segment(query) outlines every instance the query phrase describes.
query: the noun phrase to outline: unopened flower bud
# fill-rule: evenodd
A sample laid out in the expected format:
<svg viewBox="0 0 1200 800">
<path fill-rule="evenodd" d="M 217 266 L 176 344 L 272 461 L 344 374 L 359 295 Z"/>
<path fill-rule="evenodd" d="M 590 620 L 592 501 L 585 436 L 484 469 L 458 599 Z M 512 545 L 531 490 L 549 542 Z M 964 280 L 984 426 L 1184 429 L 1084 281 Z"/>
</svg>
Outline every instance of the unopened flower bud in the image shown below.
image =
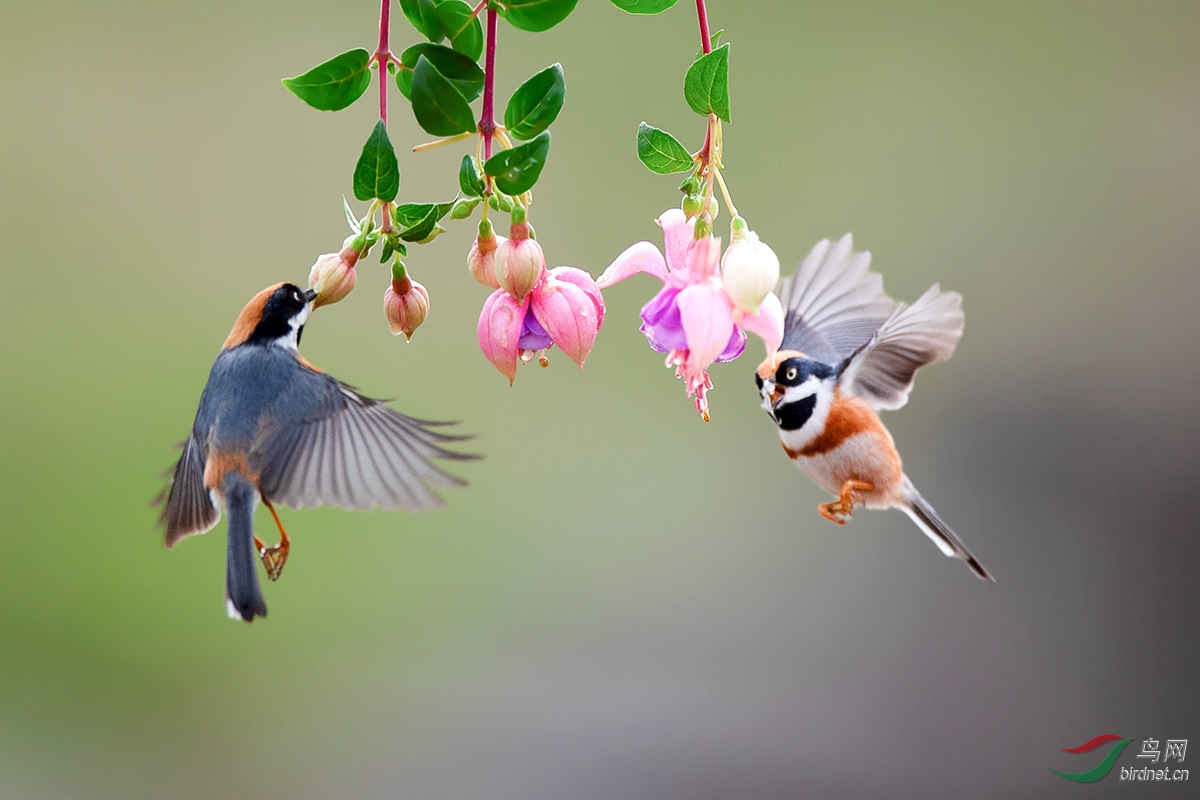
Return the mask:
<svg viewBox="0 0 1200 800">
<path fill-rule="evenodd" d="M 507 213 L 512 211 L 514 204 L 513 197 L 498 191 L 489 196 L 489 204 L 493 209 Z"/>
<path fill-rule="evenodd" d="M 318 292 L 313 302 L 313 308 L 338 302 L 352 291 L 356 283 L 356 271 L 354 266 L 360 254 L 348 245 L 340 253 L 320 255 L 310 271 L 309 286 Z"/>
<path fill-rule="evenodd" d="M 480 198 L 459 198 L 453 205 L 449 213 L 450 218 L 456 220 L 464 219 L 470 216 L 476 205 L 480 202 Z"/>
<path fill-rule="evenodd" d="M 495 269 L 495 256 L 497 249 L 508 238 L 495 235 L 490 222 L 483 220 L 479 226 L 479 233 L 468 254 L 467 265 L 474 278 L 481 284 L 496 289 L 500 288 Z"/>
<path fill-rule="evenodd" d="M 509 239 L 498 246 L 495 255 L 495 275 L 500 287 L 509 293 L 519 302 L 523 302 L 533 288 L 541 278 L 545 265 L 544 255 L 539 244 L 529 237 L 529 226 L 522 222 L 511 226 Z"/>
<path fill-rule="evenodd" d="M 731 226 L 732 240 L 722 258 L 722 276 L 725 289 L 736 307 L 747 313 L 756 314 L 765 297 L 773 290 L 780 277 L 779 261 L 772 249 L 753 232 L 749 230 L 742 219 L 737 217 Z"/>
<path fill-rule="evenodd" d="M 685 214 L 685 219 L 691 219 L 699 214 L 702 202 L 700 197 L 693 194 L 684 197 L 681 206 Z"/>
<path fill-rule="evenodd" d="M 384 311 L 393 335 L 405 334 L 407 340 L 411 340 L 412 333 L 426 320 L 429 308 L 429 297 L 425 288 L 419 283 L 406 278 L 398 280 L 394 279 L 384 294 Z"/>
</svg>

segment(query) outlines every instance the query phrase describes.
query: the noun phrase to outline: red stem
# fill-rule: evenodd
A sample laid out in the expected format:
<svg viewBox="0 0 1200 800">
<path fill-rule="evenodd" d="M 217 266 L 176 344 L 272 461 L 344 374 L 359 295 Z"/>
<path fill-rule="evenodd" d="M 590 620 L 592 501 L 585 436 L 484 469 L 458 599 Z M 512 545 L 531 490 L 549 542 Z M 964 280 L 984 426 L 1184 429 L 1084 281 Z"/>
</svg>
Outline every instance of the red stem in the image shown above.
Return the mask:
<svg viewBox="0 0 1200 800">
<path fill-rule="evenodd" d="M 387 125 L 387 90 L 388 64 L 391 57 L 389 46 L 390 0 L 381 0 L 381 10 L 379 26 L 379 41 L 375 56 L 378 65 L 379 77 L 379 118 Z"/>
<path fill-rule="evenodd" d="M 702 50 L 704 54 L 712 53 L 711 38 L 705 0 L 696 0 L 697 12 L 702 43 Z M 712 124 L 711 115 L 707 128 L 705 143 L 701 151 L 706 161 L 711 157 L 709 151 L 712 141 Z"/>
<path fill-rule="evenodd" d="M 481 119 L 479 125 L 479 131 L 483 138 L 484 155 L 485 161 L 491 157 L 492 143 L 493 134 L 496 128 L 494 117 L 494 80 L 495 56 L 497 33 L 497 12 L 489 4 L 487 11 L 487 28 L 484 93 Z"/>
<path fill-rule="evenodd" d="M 712 52 L 711 39 L 709 31 L 708 15 L 707 14 L 705 0 L 696 0 L 697 10 L 699 21 L 700 32 L 702 39 L 702 47 L 703 53 L 707 54 Z"/>
</svg>

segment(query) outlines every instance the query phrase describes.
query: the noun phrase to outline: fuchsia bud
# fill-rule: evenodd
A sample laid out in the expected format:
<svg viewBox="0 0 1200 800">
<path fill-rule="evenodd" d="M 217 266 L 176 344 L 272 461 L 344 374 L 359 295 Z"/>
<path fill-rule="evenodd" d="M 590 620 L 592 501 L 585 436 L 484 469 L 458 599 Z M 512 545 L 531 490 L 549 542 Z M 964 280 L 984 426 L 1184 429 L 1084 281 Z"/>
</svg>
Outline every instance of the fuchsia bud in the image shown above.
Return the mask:
<svg viewBox="0 0 1200 800">
<path fill-rule="evenodd" d="M 731 225 L 732 241 L 721 260 L 723 284 L 735 306 L 746 313 L 756 314 L 762 302 L 774 288 L 780 278 L 780 268 L 777 256 L 746 224 L 742 217 L 736 217 Z"/>
<path fill-rule="evenodd" d="M 357 279 L 355 265 L 365 248 L 365 244 L 357 241 L 360 237 L 351 237 L 346 240 L 341 251 L 335 254 L 325 254 L 318 257 L 310 272 L 309 286 L 318 293 L 313 303 L 313 308 L 338 302 L 352 291 Z"/>
<path fill-rule="evenodd" d="M 505 237 L 495 235 L 489 221 L 485 220 L 480 222 L 479 233 L 468 254 L 467 265 L 474 278 L 481 284 L 495 289 L 501 287 L 496 277 L 495 264 L 496 252 L 499 246 L 508 241 Z"/>
<path fill-rule="evenodd" d="M 413 333 L 426 319 L 429 309 L 429 296 L 427 290 L 419 283 L 406 278 L 398 280 L 394 279 L 384 294 L 384 311 L 393 335 L 404 334 L 409 342 Z"/>
<path fill-rule="evenodd" d="M 495 273 L 499 286 L 519 301 L 524 301 L 531 291 L 541 278 L 545 267 L 545 261 L 542 249 L 536 241 L 530 238 L 530 229 L 528 223 L 521 221 L 510 226 L 510 238 L 499 245 L 495 253 Z"/>
</svg>

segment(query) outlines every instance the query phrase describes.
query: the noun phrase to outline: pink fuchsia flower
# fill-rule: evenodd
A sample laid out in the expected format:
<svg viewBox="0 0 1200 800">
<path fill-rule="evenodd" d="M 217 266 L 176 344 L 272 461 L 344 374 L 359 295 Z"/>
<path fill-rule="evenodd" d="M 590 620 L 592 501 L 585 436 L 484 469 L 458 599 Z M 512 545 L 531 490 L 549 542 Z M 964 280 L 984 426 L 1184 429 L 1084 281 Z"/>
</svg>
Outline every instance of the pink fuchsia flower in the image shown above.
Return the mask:
<svg viewBox="0 0 1200 800">
<path fill-rule="evenodd" d="M 488 359 L 500 372 L 514 382 L 518 360 L 529 361 L 536 356 L 543 367 L 549 364 L 544 352 L 555 344 L 582 369 L 603 321 L 604 305 L 602 294 L 588 273 L 572 267 L 557 267 L 546 272 L 524 300 L 519 301 L 502 288 L 494 292 L 484 304 L 477 328 L 481 348 Z"/>
<path fill-rule="evenodd" d="M 598 279 L 597 286 L 604 289 L 637 273 L 647 273 L 661 279 L 664 288 L 641 309 L 642 329 L 653 349 L 667 354 L 666 365 L 676 369 L 676 377 L 684 380 L 689 397 L 694 395 L 696 408 L 705 420 L 709 420 L 707 392 L 714 387 L 707 371 L 711 363 L 730 361 L 738 357 L 746 346 L 745 330 L 754 333 L 764 340 L 769 356 L 777 350 L 782 340 L 783 312 L 778 298 L 772 293 L 767 294 L 754 314 L 736 308 L 717 270 L 721 241 L 710 236 L 694 239 L 694 220 L 688 220 L 682 209 L 670 209 L 657 219 L 665 239 L 665 255 L 649 242 L 639 242 L 622 253 Z"/>
<path fill-rule="evenodd" d="M 404 334 L 409 342 L 413 333 L 426 319 L 429 309 L 429 296 L 427 290 L 419 283 L 406 277 L 400 280 L 393 279 L 384 294 L 384 311 L 393 335 Z"/>
</svg>

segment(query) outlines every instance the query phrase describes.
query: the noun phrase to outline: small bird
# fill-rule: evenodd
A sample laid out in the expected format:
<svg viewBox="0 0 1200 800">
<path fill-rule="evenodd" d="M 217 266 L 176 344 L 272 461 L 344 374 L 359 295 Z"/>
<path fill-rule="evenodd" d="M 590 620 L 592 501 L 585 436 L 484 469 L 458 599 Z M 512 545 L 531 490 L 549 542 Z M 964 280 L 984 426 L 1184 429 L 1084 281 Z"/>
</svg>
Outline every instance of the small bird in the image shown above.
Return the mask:
<svg viewBox="0 0 1200 800">
<path fill-rule="evenodd" d="M 267 613 L 257 574 L 256 549 L 271 580 L 278 579 L 291 545 L 274 505 L 298 508 L 326 505 L 349 509 L 402 508 L 414 512 L 441 506 L 441 500 L 430 487 L 458 487 L 466 484 L 435 465 L 431 459 L 472 459 L 477 457 L 447 450 L 439 444 L 471 438 L 438 433 L 430 428 L 451 424 L 418 420 L 399 413 L 315 368 L 297 350 L 316 292 L 281 282 L 258 292 L 242 310 L 210 372 L 192 428 L 168 488 L 160 521 L 168 548 L 185 536 L 207 532 L 218 523 L 222 507 L 229 513 L 225 604 L 230 618 L 249 621 Z M 253 512 L 261 499 L 279 527 L 280 543 L 268 548 L 252 533 Z"/>
<path fill-rule="evenodd" d="M 758 367 L 756 379 L 764 408 L 777 425 L 784 451 L 805 474 L 839 499 L 818 506 L 820 514 L 841 526 L 858 503 L 877 509 L 900 508 L 948 556 L 962 559 L 984 582 L 994 580 L 906 477 L 893 439 L 876 412 L 880 409 L 898 409 L 906 403 L 918 368 L 950 358 L 963 331 L 964 318 L 959 293 L 941 292 L 937 283 L 909 307 L 884 295 L 882 276 L 869 272 L 870 252 L 852 253 L 853 241 L 849 233 L 834 245 L 828 239 L 818 243 L 797 269 L 794 278 L 784 280 L 780 296 L 785 312 L 782 348 Z"/>
</svg>

